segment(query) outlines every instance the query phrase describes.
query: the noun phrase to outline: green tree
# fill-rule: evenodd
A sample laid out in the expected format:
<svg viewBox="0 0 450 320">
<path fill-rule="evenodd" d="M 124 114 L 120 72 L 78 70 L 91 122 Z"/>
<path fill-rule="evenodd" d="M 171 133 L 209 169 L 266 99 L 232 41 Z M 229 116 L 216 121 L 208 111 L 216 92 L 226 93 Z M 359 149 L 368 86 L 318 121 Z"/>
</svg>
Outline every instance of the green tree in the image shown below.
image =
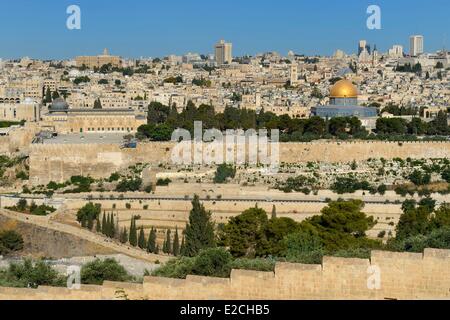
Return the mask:
<svg viewBox="0 0 450 320">
<path fill-rule="evenodd" d="M 147 252 L 152 253 L 156 253 L 156 231 L 152 226 L 147 243 Z"/>
<path fill-rule="evenodd" d="M 101 231 L 103 235 L 107 235 L 107 226 L 108 228 L 107 224 L 106 213 L 105 211 L 102 216 L 102 222 L 101 227 L 102 227 Z"/>
<path fill-rule="evenodd" d="M 135 246 L 137 246 L 137 240 L 138 242 L 137 233 L 135 218 L 134 215 L 131 220 L 130 231 L 129 237 L 129 241 L 130 245 Z"/>
<path fill-rule="evenodd" d="M 24 245 L 24 241 L 21 235 L 17 232 L 12 230 L 7 230 L 9 231 L 4 231 L 0 232 L 0 255 L 5 255 L 10 253 L 11 252 L 18 251 L 22 250 Z"/>
<path fill-rule="evenodd" d="M 50 103 L 52 102 L 52 98 L 51 91 L 49 87 L 47 87 L 44 100 L 44 103 Z"/>
<path fill-rule="evenodd" d="M 52 99 L 54 100 L 60 97 L 60 96 L 57 90 L 53 92 L 52 95 Z"/>
<path fill-rule="evenodd" d="M 229 252 L 222 248 L 210 248 L 208 249 L 202 250 L 196 258 L 192 270 L 194 275 L 221 277 L 223 278 L 229 277 L 231 270 L 231 263 L 233 259 Z"/>
<path fill-rule="evenodd" d="M 276 219 L 277 218 L 276 207 L 274 204 L 272 210 L 272 216 L 271 214 L 272 219 Z"/>
<path fill-rule="evenodd" d="M 283 242 L 285 249 L 282 255 L 286 257 L 290 261 L 299 263 L 310 264 L 321 264 L 324 252 L 322 240 L 319 236 L 318 232 L 313 228 L 303 228 L 301 231 L 287 235 L 284 239 Z"/>
<path fill-rule="evenodd" d="M 184 234 L 181 241 L 180 250 L 180 255 L 184 256 L 185 254 L 185 239 Z"/>
<path fill-rule="evenodd" d="M 171 231 L 169 228 L 166 233 L 166 238 L 164 243 L 163 252 L 167 254 L 171 254 L 172 253 L 171 236 Z"/>
<path fill-rule="evenodd" d="M 126 227 L 125 226 L 122 230 L 121 234 L 120 235 L 119 241 L 124 244 L 128 242 L 128 232 Z"/>
<path fill-rule="evenodd" d="M 234 178 L 236 173 L 236 169 L 234 166 L 225 164 L 220 164 L 222 165 L 219 165 L 216 171 L 214 179 L 214 183 L 216 183 L 221 184 L 226 182 L 228 178 Z"/>
<path fill-rule="evenodd" d="M 96 220 L 99 216 L 101 212 L 101 205 L 99 204 L 94 204 L 90 202 L 84 206 L 80 209 L 78 210 L 77 215 L 77 221 L 80 222 L 84 219 L 83 218 L 87 221 L 90 217 L 92 220 Z"/>
<path fill-rule="evenodd" d="M 112 239 L 116 237 L 116 225 L 114 215 L 115 214 L 111 213 L 110 230 L 110 238 L 112 238 Z"/>
<path fill-rule="evenodd" d="M 96 223 L 96 231 L 97 233 L 101 233 L 102 229 L 100 218 L 97 218 Z"/>
<path fill-rule="evenodd" d="M 92 230 L 94 225 L 94 221 L 92 217 L 90 216 L 88 216 L 87 219 L 87 228 L 90 230 Z"/>
<path fill-rule="evenodd" d="M 108 259 L 103 260 L 97 259 L 84 265 L 81 269 L 81 281 L 83 284 L 98 285 L 102 285 L 104 281 L 126 282 L 132 279 L 123 266 L 122 266 L 114 259 Z"/>
<path fill-rule="evenodd" d="M 427 173 L 423 173 L 423 172 L 419 170 L 415 170 L 410 174 L 409 178 L 411 182 L 418 186 L 425 185 L 429 184 L 431 180 L 431 175 Z"/>
<path fill-rule="evenodd" d="M 54 286 L 61 287 L 66 285 L 66 281 L 65 277 L 59 276 L 58 272 L 55 270 L 48 264 L 42 261 L 38 261 L 34 263 L 29 259 L 25 259 L 24 263 L 12 263 L 7 270 L 7 278 L 11 284 L 7 286 L 27 288 L 36 288 L 39 286 Z"/>
<path fill-rule="evenodd" d="M 16 206 L 18 211 L 22 212 L 26 210 L 28 205 L 27 202 L 27 200 L 23 199 L 21 199 L 18 201 Z"/>
<path fill-rule="evenodd" d="M 178 228 L 176 227 L 173 243 L 172 252 L 174 256 L 179 256 L 180 252 L 180 244 L 179 239 Z"/>
<path fill-rule="evenodd" d="M 239 215 L 230 219 L 228 224 L 224 225 L 223 233 L 221 237 L 224 244 L 228 246 L 231 254 L 236 257 L 247 257 L 252 258 L 265 249 L 267 245 L 267 241 L 265 232 L 268 222 L 267 214 L 263 209 L 255 208 L 251 208 Z"/>
<path fill-rule="evenodd" d="M 338 201 L 329 203 L 328 206 L 321 210 L 321 214 L 308 219 L 301 223 L 301 228 L 314 228 L 321 239 L 325 249 L 334 252 L 339 250 L 343 250 L 364 247 L 362 248 L 379 247 L 380 245 L 379 241 L 371 240 L 366 237 L 366 232 L 372 228 L 377 222 L 371 217 L 367 217 L 362 210 L 364 203 L 359 200 L 351 200 L 347 201 Z"/>
<path fill-rule="evenodd" d="M 214 223 L 211 219 L 211 212 L 205 210 L 204 206 L 199 202 L 199 197 L 196 194 L 192 202 L 193 209 L 190 211 L 189 222 L 186 227 L 185 236 L 185 247 L 184 254 L 188 256 L 196 256 L 202 249 L 215 247 Z"/>
<path fill-rule="evenodd" d="M 138 241 L 138 247 L 142 249 L 145 249 L 146 247 L 146 241 L 145 237 L 144 228 L 145 227 L 141 226 L 140 229 Z"/>
<path fill-rule="evenodd" d="M 95 100 L 94 103 L 93 109 L 102 109 L 102 105 L 100 99 L 101 98 L 99 98 Z"/>
<path fill-rule="evenodd" d="M 428 134 L 431 135 L 445 135 L 449 134 L 450 130 L 450 129 L 448 125 L 447 114 L 446 112 L 440 111 L 437 115 L 435 119 L 429 123 L 428 130 Z"/>
<path fill-rule="evenodd" d="M 112 227 L 111 215 L 112 214 L 108 213 L 106 221 L 107 225 L 106 230 L 106 235 L 107 237 L 111 237 L 111 225 Z"/>
</svg>

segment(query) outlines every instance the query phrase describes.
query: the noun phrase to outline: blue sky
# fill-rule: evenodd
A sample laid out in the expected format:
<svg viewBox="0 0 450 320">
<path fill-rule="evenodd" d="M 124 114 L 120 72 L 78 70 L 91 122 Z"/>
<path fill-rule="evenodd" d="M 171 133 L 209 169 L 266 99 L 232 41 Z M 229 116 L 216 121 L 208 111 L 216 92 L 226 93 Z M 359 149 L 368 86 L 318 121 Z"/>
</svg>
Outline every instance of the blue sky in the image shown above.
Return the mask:
<svg viewBox="0 0 450 320">
<path fill-rule="evenodd" d="M 9 58 L 28 56 L 33 58 L 60 59 L 82 54 L 98 54 L 107 46 L 111 53 L 127 57 L 153 57 L 190 52 L 211 53 L 214 43 L 223 38 L 233 43 L 235 55 L 254 54 L 267 51 L 277 51 L 284 55 L 290 50 L 303 54 L 329 55 L 339 48 L 349 53 L 356 52 L 358 39 L 367 39 L 370 44 L 377 44 L 379 50 L 385 51 L 394 44 L 402 44 L 409 51 L 408 37 L 412 34 L 423 34 L 425 38 L 425 49 L 429 52 L 441 49 L 445 40 L 446 48 L 450 47 L 450 23 L 448 19 L 450 11 L 450 0 L 430 0 L 426 1 L 412 0 L 277 0 L 229 0 L 225 1 L 201 0 L 2 0 L 0 12 L 0 57 Z M 368 30 L 366 26 L 367 15 L 366 10 L 369 4 L 378 4 L 382 11 L 382 30 Z M 73 3 L 81 7 L 82 29 L 69 31 L 66 27 L 66 8 Z"/>
</svg>

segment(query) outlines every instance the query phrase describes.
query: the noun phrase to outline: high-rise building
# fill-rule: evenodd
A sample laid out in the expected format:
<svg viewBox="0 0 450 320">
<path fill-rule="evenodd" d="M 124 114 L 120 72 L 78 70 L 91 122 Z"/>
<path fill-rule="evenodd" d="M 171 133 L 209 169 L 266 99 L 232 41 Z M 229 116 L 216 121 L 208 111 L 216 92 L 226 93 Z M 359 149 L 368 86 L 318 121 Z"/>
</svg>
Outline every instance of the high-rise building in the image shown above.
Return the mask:
<svg viewBox="0 0 450 320">
<path fill-rule="evenodd" d="M 358 57 L 365 49 L 370 55 L 371 51 L 371 48 L 369 44 L 368 45 L 366 40 L 360 40 L 358 46 Z"/>
<path fill-rule="evenodd" d="M 365 40 L 360 40 L 358 46 L 358 57 L 366 47 L 367 45 L 367 41 Z"/>
<path fill-rule="evenodd" d="M 410 55 L 415 57 L 420 55 L 424 53 L 424 37 L 420 35 L 414 35 L 410 37 Z"/>
<path fill-rule="evenodd" d="M 394 45 L 389 51 L 388 53 L 390 57 L 399 58 L 403 57 L 403 46 L 399 45 Z"/>
<path fill-rule="evenodd" d="M 227 43 L 223 40 L 222 40 L 217 44 L 215 46 L 215 59 L 218 65 L 229 64 L 231 64 L 232 60 L 232 45 L 231 43 Z"/>
</svg>

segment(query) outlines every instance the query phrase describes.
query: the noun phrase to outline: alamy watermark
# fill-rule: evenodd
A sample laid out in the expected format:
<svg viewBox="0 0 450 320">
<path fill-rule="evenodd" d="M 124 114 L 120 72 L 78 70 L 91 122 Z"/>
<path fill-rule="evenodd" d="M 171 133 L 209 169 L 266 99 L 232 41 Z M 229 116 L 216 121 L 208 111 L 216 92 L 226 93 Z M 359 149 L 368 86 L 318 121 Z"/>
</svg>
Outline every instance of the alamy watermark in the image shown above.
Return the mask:
<svg viewBox="0 0 450 320">
<path fill-rule="evenodd" d="M 381 288 L 381 270 L 379 266 L 375 265 L 372 265 L 368 267 L 367 272 L 368 276 L 367 281 L 367 288 L 370 290 L 380 290 Z"/>
<path fill-rule="evenodd" d="M 242 130 L 226 130 L 224 135 L 219 129 L 207 129 L 203 134 L 203 125 L 201 121 L 196 121 L 194 124 L 194 136 L 192 140 L 191 134 L 188 130 L 180 129 L 175 130 L 172 135 L 172 141 L 177 143 L 172 151 L 171 158 L 172 163 L 176 165 L 217 165 L 222 164 L 241 165 L 262 167 L 263 174 L 276 174 L 279 170 L 280 160 L 279 129 L 271 130 L 269 139 L 268 130 L 264 129 L 258 130 L 250 129 L 246 131 Z"/>
<path fill-rule="evenodd" d="M 80 290 L 81 288 L 81 267 L 79 266 L 72 265 L 67 268 L 66 276 L 67 275 L 68 276 L 67 281 L 67 288 L 71 290 Z"/>
<path fill-rule="evenodd" d="M 66 12 L 69 16 L 66 21 L 66 25 L 69 30 L 80 30 L 81 28 L 81 8 L 77 5 L 70 5 L 69 7 L 68 5 Z"/>
<path fill-rule="evenodd" d="M 367 14 L 369 14 L 370 15 L 367 20 L 366 24 L 368 29 L 371 30 L 380 30 L 381 28 L 381 10 L 380 6 L 376 5 L 369 5 L 367 9 Z"/>
</svg>

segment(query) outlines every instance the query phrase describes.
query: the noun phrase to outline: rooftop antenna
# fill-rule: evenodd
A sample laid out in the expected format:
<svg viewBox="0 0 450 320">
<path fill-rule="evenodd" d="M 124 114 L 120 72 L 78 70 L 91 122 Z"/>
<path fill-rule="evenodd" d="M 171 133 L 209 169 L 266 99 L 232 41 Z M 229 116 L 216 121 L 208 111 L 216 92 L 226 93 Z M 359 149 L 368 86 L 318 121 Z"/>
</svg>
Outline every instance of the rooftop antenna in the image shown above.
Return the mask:
<svg viewBox="0 0 450 320">
<path fill-rule="evenodd" d="M 443 39 L 443 52 L 445 55 L 446 51 L 446 42 L 447 36 L 444 32 Z"/>
</svg>

